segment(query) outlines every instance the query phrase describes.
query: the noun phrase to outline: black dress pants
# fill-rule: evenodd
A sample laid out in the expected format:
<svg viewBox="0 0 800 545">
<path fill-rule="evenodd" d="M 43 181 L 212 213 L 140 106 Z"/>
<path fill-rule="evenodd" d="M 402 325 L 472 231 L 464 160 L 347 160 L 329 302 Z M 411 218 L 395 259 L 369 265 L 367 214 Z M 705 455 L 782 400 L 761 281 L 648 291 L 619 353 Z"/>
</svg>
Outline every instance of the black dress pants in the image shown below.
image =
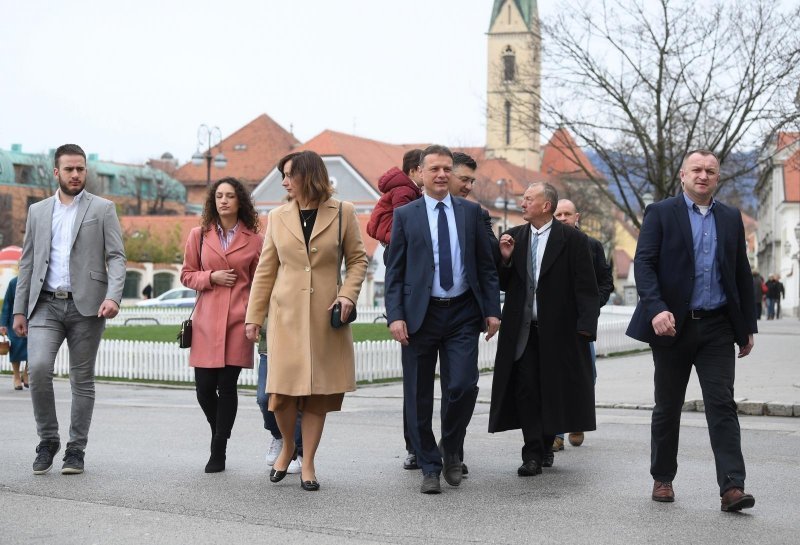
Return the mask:
<svg viewBox="0 0 800 545">
<path fill-rule="evenodd" d="M 667 347 L 652 346 L 654 362 L 655 407 L 652 414 L 651 433 L 651 476 L 657 481 L 672 481 L 677 473 L 677 458 L 681 413 L 692 365 L 696 370 L 702 392 L 711 445 L 715 460 L 717 478 L 721 495 L 731 487 L 743 488 L 746 475 L 741 448 L 741 436 L 734 396 L 735 361 L 734 331 L 726 314 L 696 320 L 687 319 L 674 345 Z"/>
<path fill-rule="evenodd" d="M 538 327 L 534 323 L 531 327 L 526 348 L 521 359 L 514 362 L 512 372 L 514 387 L 514 393 L 518 419 L 523 434 L 524 444 L 522 450 L 522 459 L 524 463 L 533 460 L 541 465 L 544 455 L 551 452 L 555 434 L 545 435 L 542 419 L 541 370 L 540 364 Z"/>
<path fill-rule="evenodd" d="M 195 368 L 196 395 L 199 403 L 211 428 L 213 438 L 220 439 L 229 439 L 238 409 L 237 381 L 242 368 L 237 366 L 226 366 L 222 368 Z"/>
</svg>

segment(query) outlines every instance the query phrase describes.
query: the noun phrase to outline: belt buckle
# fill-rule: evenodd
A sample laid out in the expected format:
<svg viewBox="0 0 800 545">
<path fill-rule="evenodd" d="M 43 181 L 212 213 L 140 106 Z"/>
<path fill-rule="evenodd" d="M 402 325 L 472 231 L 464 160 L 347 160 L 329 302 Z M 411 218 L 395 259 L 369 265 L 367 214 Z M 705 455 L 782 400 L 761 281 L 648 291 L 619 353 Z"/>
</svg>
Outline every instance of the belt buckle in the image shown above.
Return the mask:
<svg viewBox="0 0 800 545">
<path fill-rule="evenodd" d="M 56 289 L 54 292 L 54 297 L 57 299 L 61 299 L 63 300 L 68 299 L 69 294 L 70 293 L 65 290 L 60 289 Z"/>
</svg>

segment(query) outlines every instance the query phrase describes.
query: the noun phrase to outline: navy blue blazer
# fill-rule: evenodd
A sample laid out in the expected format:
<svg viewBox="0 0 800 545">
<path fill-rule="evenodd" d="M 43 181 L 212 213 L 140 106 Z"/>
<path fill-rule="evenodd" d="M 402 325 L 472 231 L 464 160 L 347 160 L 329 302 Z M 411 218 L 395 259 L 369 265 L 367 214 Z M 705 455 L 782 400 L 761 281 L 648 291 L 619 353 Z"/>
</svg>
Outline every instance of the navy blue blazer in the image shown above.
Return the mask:
<svg viewBox="0 0 800 545">
<path fill-rule="evenodd" d="M 433 247 L 424 197 L 394 209 L 390 248 L 385 280 L 385 301 L 388 323 L 398 320 L 405 320 L 409 334 L 415 333 L 421 326 L 425 317 L 431 294 L 435 270 Z M 459 242 L 467 283 L 480 307 L 485 328 L 485 317 L 500 317 L 499 288 L 497 271 L 495 266 L 492 249 L 480 206 L 473 202 L 451 196 Z"/>
<path fill-rule="evenodd" d="M 682 332 L 684 323 L 689 314 L 695 271 L 693 241 L 688 211 L 683 194 L 649 205 L 645 212 L 634 260 L 634 273 L 639 300 L 626 333 L 630 337 L 659 346 L 670 346 Z M 751 270 L 747 256 L 744 228 L 739 210 L 715 200 L 713 212 L 717 233 L 717 256 L 729 316 L 734 329 L 736 343 L 741 346 L 747 344 L 749 335 L 757 332 Z M 651 322 L 656 315 L 665 310 L 672 312 L 675 318 L 677 335 L 673 337 L 655 335 Z"/>
</svg>

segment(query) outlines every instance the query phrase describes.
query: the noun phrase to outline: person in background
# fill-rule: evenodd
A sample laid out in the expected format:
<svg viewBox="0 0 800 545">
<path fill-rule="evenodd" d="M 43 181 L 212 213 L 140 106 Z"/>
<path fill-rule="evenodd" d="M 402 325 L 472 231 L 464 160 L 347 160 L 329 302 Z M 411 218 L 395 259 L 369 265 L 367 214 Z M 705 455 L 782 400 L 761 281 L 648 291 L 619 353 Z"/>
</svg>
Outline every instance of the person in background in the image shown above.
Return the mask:
<svg viewBox="0 0 800 545">
<path fill-rule="evenodd" d="M 151 285 L 152 284 L 148 284 L 143 288 L 142 293 L 143 299 L 147 300 L 151 298 L 152 296 L 153 289 Z"/>
<path fill-rule="evenodd" d="M 4 335 L 8 337 L 10 344 L 9 360 L 12 366 L 13 380 L 13 388 L 18 391 L 29 387 L 27 364 L 28 359 L 27 342 L 27 338 L 17 336 L 13 329 L 13 311 L 17 281 L 17 277 L 13 277 L 8 286 L 3 300 L 2 311 L 0 314 L 0 335 Z M 21 362 L 26 362 L 25 368 L 21 371 Z"/>
<path fill-rule="evenodd" d="M 607 302 L 614 288 L 612 270 L 606 259 L 602 243 L 593 237 L 588 237 L 593 267 L 598 287 L 599 307 L 603 307 Z M 555 213 L 555 218 L 565 224 L 579 229 L 580 214 L 572 201 L 568 199 L 559 199 Z M 576 446 L 582 446 L 584 439 L 584 431 L 570 432 L 568 438 L 571 445 Z M 590 346 L 594 382 L 597 382 L 595 342 L 591 341 Z M 556 434 L 553 447 L 554 451 L 564 450 L 564 433 Z"/>
<path fill-rule="evenodd" d="M 259 336 L 258 348 L 259 356 L 258 379 L 256 394 L 256 400 L 262 414 L 265 428 L 271 435 L 271 440 L 265 458 L 267 465 L 272 467 L 283 446 L 283 437 L 278 426 L 273 412 L 268 409 L 269 395 L 266 391 L 266 385 L 268 370 L 268 357 L 266 339 L 266 332 L 267 324 L 265 321 Z M 295 440 L 298 450 L 298 457 L 290 463 L 287 473 L 292 474 L 300 473 L 303 452 L 302 447 L 301 420 L 301 414 L 299 411 L 296 425 Z"/>
<path fill-rule="evenodd" d="M 760 275 L 759 271 L 754 269 L 752 272 L 753 298 L 757 320 L 761 319 L 763 312 L 763 303 L 766 291 L 766 285 L 762 275 Z"/>
<path fill-rule="evenodd" d="M 245 338 L 245 310 L 263 239 L 260 233 L 259 218 L 248 191 L 240 181 L 229 177 L 212 184 L 207 194 L 200 226 L 193 228 L 187 240 L 181 276 L 182 284 L 198 292 L 193 318 L 193 337 L 188 364 L 195 369 L 196 396 L 211 429 L 210 457 L 205 467 L 206 474 L 224 471 L 226 466 L 226 450 L 238 409 L 237 381 L 242 368 L 253 368 L 253 345 Z"/>
<path fill-rule="evenodd" d="M 246 316 L 246 336 L 253 342 L 258 341 L 261 325 L 268 316 L 267 341 L 271 359 L 266 389 L 269 394 L 269 409 L 273 411 L 283 439 L 283 446 L 270 473 L 271 482 L 278 483 L 286 476 L 291 460 L 297 457 L 297 446 L 294 438 L 298 411 L 302 411 L 301 425 L 304 454 L 301 472 L 301 488 L 306 491 L 319 491 L 320 485 L 316 475 L 315 456 L 321 440 L 327 413 L 341 410 L 344 393 L 355 390 L 355 361 L 352 334 L 348 324 L 338 328 L 331 327 L 331 313 L 336 305 L 340 306 L 342 320 L 346 321 L 356 305 L 368 264 L 354 205 L 334 199 L 329 175 L 322 158 L 311 150 L 287 155 L 278 164 L 290 202 L 272 210 L 269 215 L 268 229 L 253 283 Z M 340 254 L 344 259 L 346 273 L 342 286 L 338 287 L 338 276 L 341 269 Z"/>
</svg>

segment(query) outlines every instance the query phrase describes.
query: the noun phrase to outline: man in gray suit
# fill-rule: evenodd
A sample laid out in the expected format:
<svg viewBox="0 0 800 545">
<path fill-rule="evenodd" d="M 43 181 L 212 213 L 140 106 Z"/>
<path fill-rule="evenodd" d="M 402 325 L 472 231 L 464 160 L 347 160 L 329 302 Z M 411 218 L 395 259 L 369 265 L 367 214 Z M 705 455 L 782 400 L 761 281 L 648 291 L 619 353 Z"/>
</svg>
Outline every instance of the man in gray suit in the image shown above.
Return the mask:
<svg viewBox="0 0 800 545">
<path fill-rule="evenodd" d="M 84 468 L 84 454 L 93 410 L 95 393 L 94 378 L 95 359 L 107 318 L 113 318 L 119 311 L 125 277 L 125 257 L 120 226 L 114 203 L 84 191 L 87 173 L 85 153 L 78 145 L 68 144 L 56 149 L 54 171 L 60 187 L 53 196 L 29 207 L 14 308 L 14 331 L 20 336 L 28 336 L 31 396 L 40 441 L 33 467 L 34 474 L 45 474 L 52 468 L 53 458 L 61 447 L 52 380 L 57 352 L 65 339 L 69 349 L 72 398 L 70 437 L 65 452 L 62 474 L 80 474 Z"/>
</svg>

